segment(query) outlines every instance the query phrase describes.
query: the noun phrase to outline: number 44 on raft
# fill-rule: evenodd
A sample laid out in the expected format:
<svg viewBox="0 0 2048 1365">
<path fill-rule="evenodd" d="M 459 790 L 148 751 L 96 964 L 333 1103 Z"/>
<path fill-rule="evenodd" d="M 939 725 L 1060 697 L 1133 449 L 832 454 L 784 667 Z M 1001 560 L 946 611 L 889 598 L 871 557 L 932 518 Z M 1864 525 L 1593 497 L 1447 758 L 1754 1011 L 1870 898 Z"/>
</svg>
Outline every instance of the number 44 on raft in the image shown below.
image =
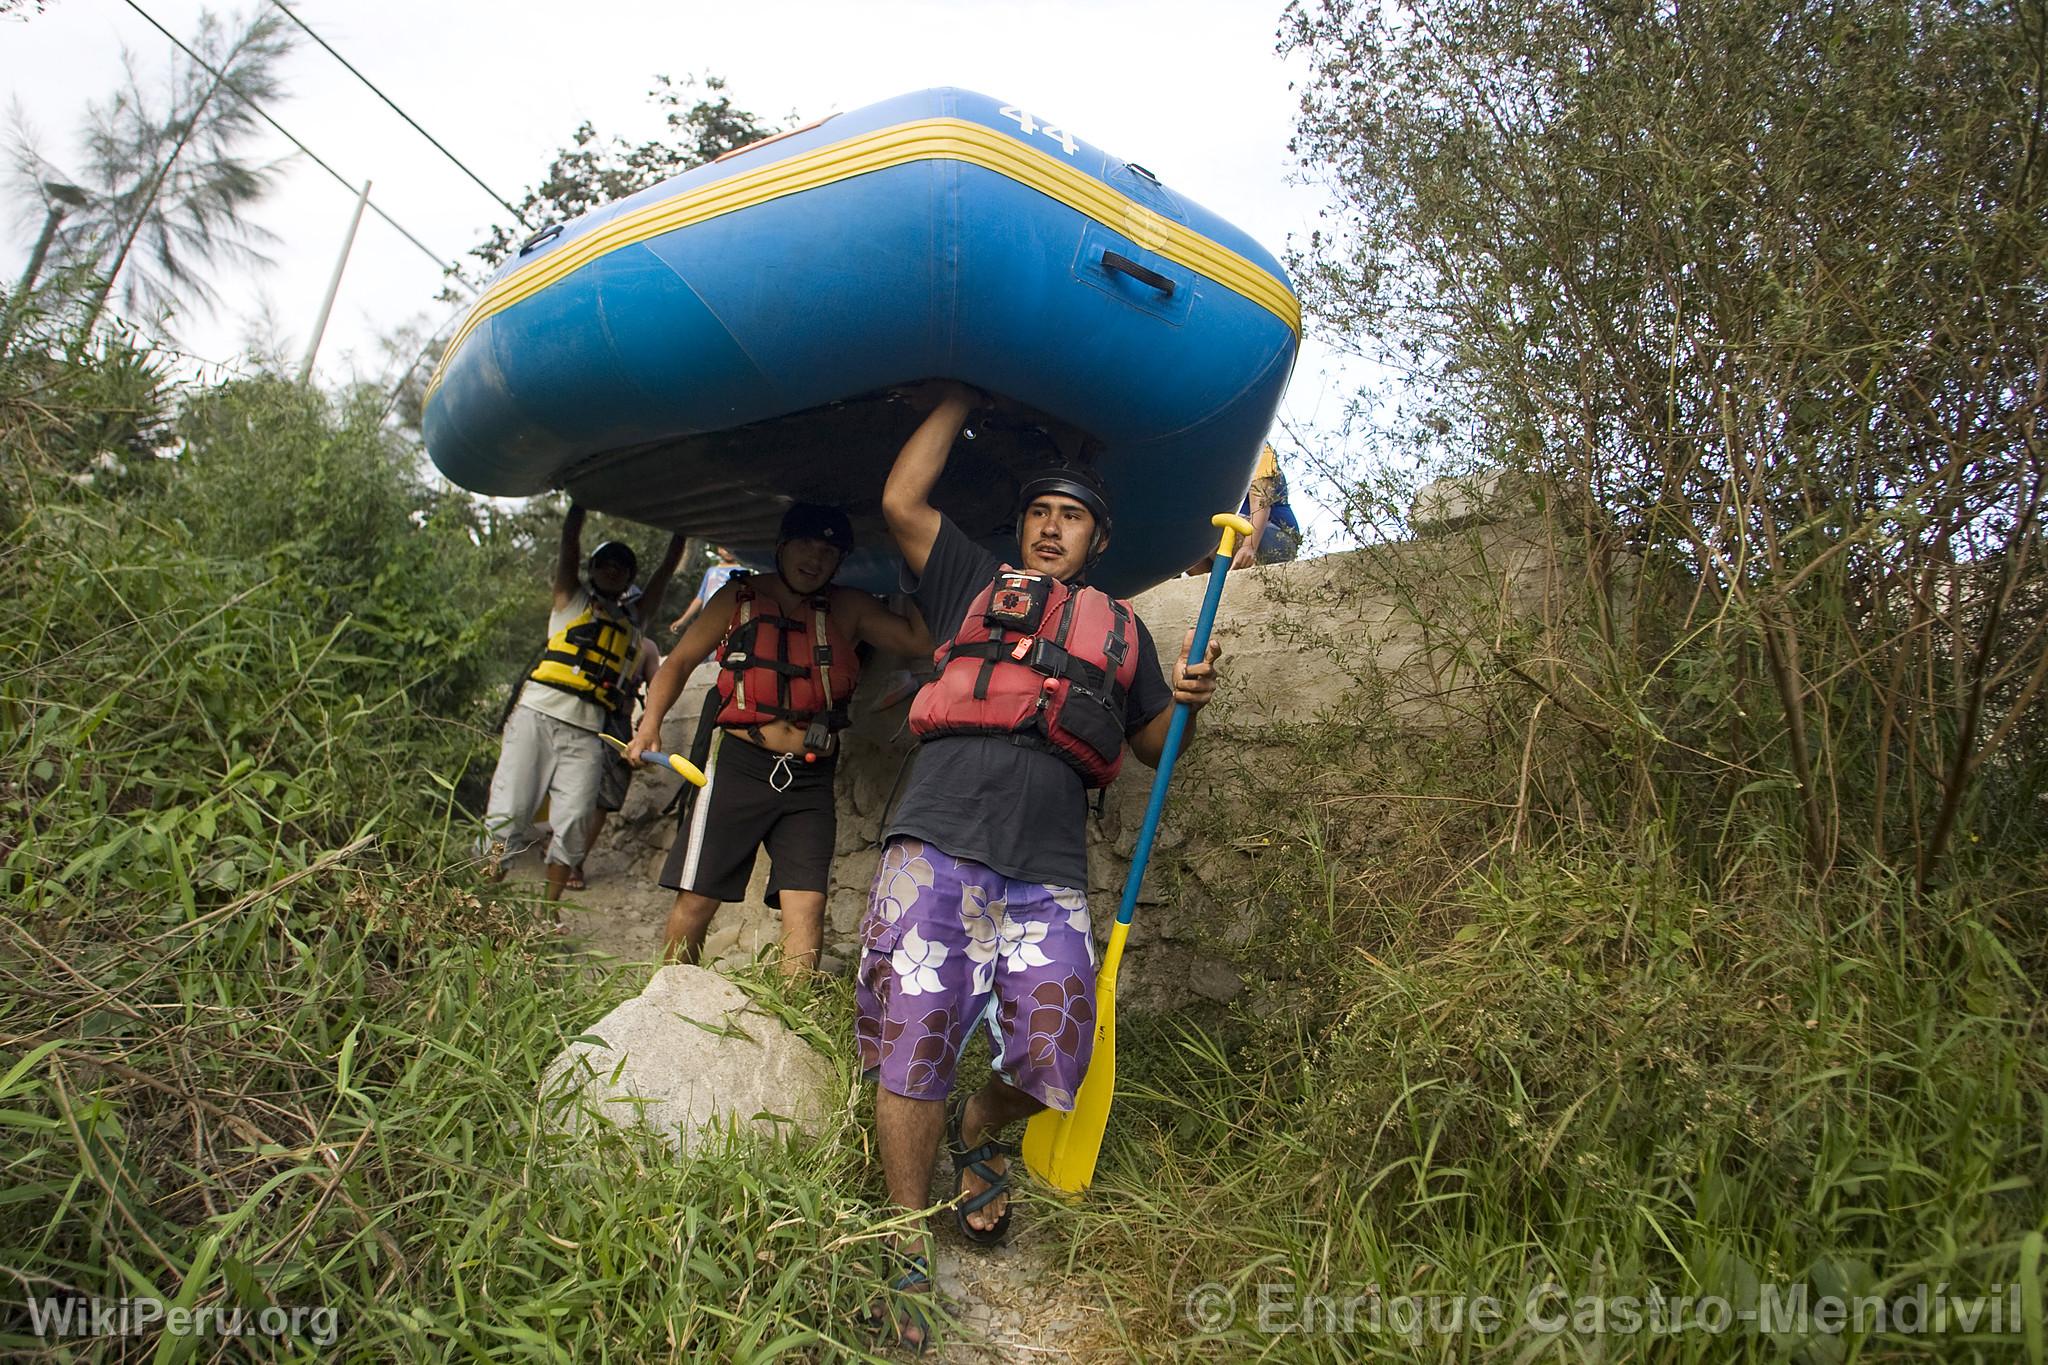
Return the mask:
<svg viewBox="0 0 2048 1365">
<path fill-rule="evenodd" d="M 1029 112 L 1013 106 L 1003 106 L 999 111 L 1000 116 L 1010 119 L 1018 124 L 1023 134 L 1028 135 L 1040 133 L 1061 145 L 1069 156 L 1075 155 L 1077 148 L 1076 140 L 1062 129 L 1042 122 Z"/>
</svg>

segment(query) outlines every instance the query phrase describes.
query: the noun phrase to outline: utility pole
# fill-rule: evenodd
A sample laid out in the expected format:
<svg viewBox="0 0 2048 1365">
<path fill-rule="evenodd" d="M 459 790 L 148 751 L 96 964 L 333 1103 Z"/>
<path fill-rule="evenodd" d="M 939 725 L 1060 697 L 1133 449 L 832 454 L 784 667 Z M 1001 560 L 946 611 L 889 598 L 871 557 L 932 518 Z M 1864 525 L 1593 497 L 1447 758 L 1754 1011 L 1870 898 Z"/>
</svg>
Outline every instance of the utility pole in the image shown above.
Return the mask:
<svg viewBox="0 0 2048 1365">
<path fill-rule="evenodd" d="M 371 182 L 366 180 L 358 197 L 353 215 L 297 376 L 298 382 L 302 384 L 308 382 L 316 354 L 321 342 L 352 249 L 352 245 L 369 197 Z"/>
<path fill-rule="evenodd" d="M 9 298 L 4 322 L 0 322 L 0 350 L 11 341 L 17 320 L 40 273 L 57 228 L 69 209 L 86 205 L 90 201 L 87 192 L 74 185 L 57 181 L 45 181 L 40 183 L 48 203 L 46 218 L 20 280 Z"/>
</svg>

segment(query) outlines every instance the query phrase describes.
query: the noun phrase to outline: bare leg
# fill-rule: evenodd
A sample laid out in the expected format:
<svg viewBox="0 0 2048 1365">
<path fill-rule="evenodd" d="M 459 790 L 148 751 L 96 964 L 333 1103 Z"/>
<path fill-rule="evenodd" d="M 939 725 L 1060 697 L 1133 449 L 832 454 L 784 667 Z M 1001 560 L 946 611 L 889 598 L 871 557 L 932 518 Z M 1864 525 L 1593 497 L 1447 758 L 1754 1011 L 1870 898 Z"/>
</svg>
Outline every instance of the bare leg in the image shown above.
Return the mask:
<svg viewBox="0 0 2048 1365">
<path fill-rule="evenodd" d="M 595 848 L 610 812 L 601 807 L 594 809 L 589 832 L 585 846 L 587 859 L 587 851 Z M 575 884 L 568 889 L 583 889 L 586 882 L 583 863 L 579 861 L 572 871 L 571 880 Z"/>
<path fill-rule="evenodd" d="M 561 899 L 572 869 L 566 864 L 547 862 L 546 867 L 546 886 L 545 899 L 552 902 Z"/>
<path fill-rule="evenodd" d="M 878 1087 L 876 1095 L 876 1127 L 886 1185 L 890 1201 L 905 1211 L 923 1209 L 929 1202 L 930 1178 L 945 1120 L 943 1101 L 910 1099 Z"/>
<path fill-rule="evenodd" d="M 962 1116 L 961 1137 L 964 1148 L 971 1150 L 1019 1119 L 1026 1118 L 1045 1107 L 1036 1099 L 992 1076 L 987 1083 L 968 1100 Z M 993 1228 L 1007 1209 L 1007 1194 L 968 1214 L 965 1219 L 971 1227 L 984 1232 Z M 961 1172 L 961 1192 L 970 1197 L 988 1188 L 988 1184 L 971 1170 Z M 1008 1170 L 1008 1158 L 996 1156 L 986 1163 L 999 1172 Z"/>
<path fill-rule="evenodd" d="M 876 1095 L 876 1128 L 889 1200 L 903 1211 L 917 1211 L 929 1203 L 930 1175 L 945 1122 L 944 1101 L 913 1100 L 878 1087 Z M 929 1255 L 925 1241 L 926 1235 L 922 1230 L 897 1234 L 896 1248 L 905 1255 Z M 921 1323 L 914 1320 L 897 1323 L 897 1330 L 905 1344 L 918 1348 L 926 1337 Z"/>
<path fill-rule="evenodd" d="M 785 978 L 795 979 L 815 971 L 821 950 L 826 896 L 824 892 L 781 890 L 779 894 L 782 956 L 780 969 Z"/>
<path fill-rule="evenodd" d="M 709 925 L 722 902 L 694 892 L 683 891 L 678 893 L 667 921 L 662 961 L 694 965 L 698 963 Z"/>
</svg>

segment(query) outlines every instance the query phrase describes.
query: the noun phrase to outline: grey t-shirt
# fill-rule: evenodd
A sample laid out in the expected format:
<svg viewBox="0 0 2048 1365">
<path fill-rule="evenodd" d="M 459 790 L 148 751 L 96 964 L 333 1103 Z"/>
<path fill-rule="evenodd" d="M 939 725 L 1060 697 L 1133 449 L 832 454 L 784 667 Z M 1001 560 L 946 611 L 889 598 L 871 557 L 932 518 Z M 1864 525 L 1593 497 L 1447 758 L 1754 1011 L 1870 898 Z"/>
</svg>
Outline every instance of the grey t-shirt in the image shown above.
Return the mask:
<svg viewBox="0 0 2048 1365">
<path fill-rule="evenodd" d="M 1088 791 L 1078 772 L 1062 758 L 1046 750 L 1018 745 L 1006 736 L 943 736 L 920 744 L 899 805 L 884 834 L 921 838 L 956 858 L 977 861 L 1012 879 L 1085 889 Z M 1002 566 L 996 557 L 974 543 L 949 519 L 943 519 L 924 572 L 912 590 L 935 639 L 951 638 L 971 604 Z M 1170 705 L 1172 700 L 1150 632 L 1137 620 L 1138 661 L 1125 709 L 1125 735 L 1137 731 Z"/>
</svg>

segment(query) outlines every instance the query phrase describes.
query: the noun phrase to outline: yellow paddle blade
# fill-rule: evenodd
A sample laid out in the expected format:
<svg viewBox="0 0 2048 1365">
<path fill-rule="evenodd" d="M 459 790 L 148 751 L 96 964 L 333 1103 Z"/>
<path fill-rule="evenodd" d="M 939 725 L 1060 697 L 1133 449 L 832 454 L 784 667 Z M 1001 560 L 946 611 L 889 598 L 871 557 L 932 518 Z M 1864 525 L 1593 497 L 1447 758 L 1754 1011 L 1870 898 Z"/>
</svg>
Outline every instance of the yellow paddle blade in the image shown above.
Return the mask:
<svg viewBox="0 0 2048 1365">
<path fill-rule="evenodd" d="M 1029 1171 L 1058 1194 L 1070 1196 L 1084 1192 L 1092 1182 L 1113 1099 L 1115 1084 L 1115 979 L 1113 962 L 1106 965 L 1098 980 L 1096 1030 L 1092 1057 L 1070 1113 L 1044 1109 L 1029 1119 L 1021 1148 Z"/>
</svg>

